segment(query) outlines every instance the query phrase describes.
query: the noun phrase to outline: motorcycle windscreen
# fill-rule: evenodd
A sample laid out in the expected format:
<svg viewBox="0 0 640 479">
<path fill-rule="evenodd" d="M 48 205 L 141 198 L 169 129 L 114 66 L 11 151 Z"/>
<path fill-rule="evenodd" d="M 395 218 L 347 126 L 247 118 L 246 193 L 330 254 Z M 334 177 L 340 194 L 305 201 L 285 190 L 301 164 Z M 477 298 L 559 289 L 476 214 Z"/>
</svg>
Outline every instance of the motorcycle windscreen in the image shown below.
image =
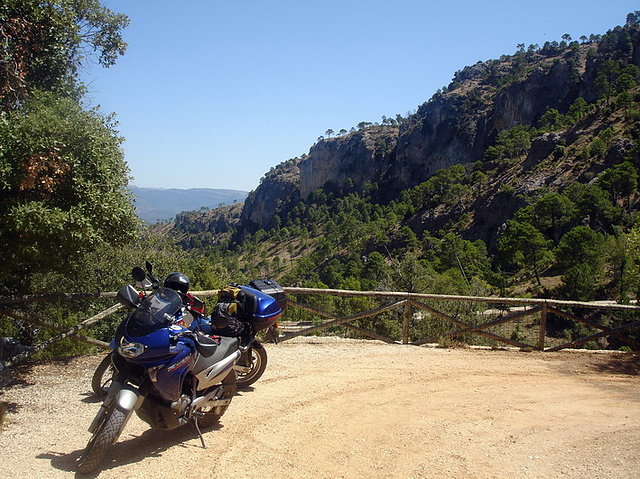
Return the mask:
<svg viewBox="0 0 640 479">
<path fill-rule="evenodd" d="M 182 300 L 176 291 L 166 288 L 160 288 L 152 295 L 147 296 L 144 300 L 131 316 L 127 322 L 127 335 L 133 337 L 145 336 L 161 328 L 167 327 L 175 318 L 176 314 L 182 306 Z"/>
</svg>

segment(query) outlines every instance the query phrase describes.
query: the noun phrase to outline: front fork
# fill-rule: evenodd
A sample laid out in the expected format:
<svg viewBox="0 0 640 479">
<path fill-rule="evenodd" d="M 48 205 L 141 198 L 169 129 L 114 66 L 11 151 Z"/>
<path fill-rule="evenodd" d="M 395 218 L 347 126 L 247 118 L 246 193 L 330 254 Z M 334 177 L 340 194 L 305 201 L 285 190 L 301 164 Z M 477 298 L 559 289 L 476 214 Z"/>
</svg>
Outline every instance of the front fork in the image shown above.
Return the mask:
<svg viewBox="0 0 640 479">
<path fill-rule="evenodd" d="M 144 398 L 136 387 L 128 384 L 120 378 L 114 378 L 109 388 L 107 395 L 94 419 L 89 427 L 88 431 L 93 434 L 98 430 L 100 425 L 109 417 L 111 411 L 116 408 L 125 413 L 126 420 L 123 423 L 123 427 L 128 421 L 133 411 L 140 406 Z"/>
</svg>

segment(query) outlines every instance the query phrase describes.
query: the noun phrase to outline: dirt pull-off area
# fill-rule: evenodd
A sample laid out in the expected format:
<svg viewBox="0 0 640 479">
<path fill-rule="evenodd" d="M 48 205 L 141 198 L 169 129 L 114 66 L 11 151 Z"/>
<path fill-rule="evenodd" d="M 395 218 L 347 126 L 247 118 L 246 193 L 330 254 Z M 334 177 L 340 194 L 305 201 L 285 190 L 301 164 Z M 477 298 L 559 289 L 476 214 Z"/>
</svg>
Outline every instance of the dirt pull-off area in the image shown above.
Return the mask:
<svg viewBox="0 0 640 479">
<path fill-rule="evenodd" d="M 194 429 L 189 426 L 173 431 L 154 431 L 134 416 L 104 462 L 100 478 L 522 478 L 640 478 L 640 383 L 638 358 L 629 355 L 578 352 L 536 353 L 459 349 L 437 349 L 325 338 L 310 338 L 268 346 L 269 364 L 264 377 L 249 390 L 237 393 L 219 426 L 204 432 L 207 449 L 202 449 Z M 10 408 L 0 435 L 0 477 L 74 477 L 76 461 L 89 438 L 87 428 L 99 406 L 90 393 L 90 378 L 101 357 L 76 358 L 67 364 L 37 365 L 20 377 L 21 382 L 8 388 L 0 398 Z"/>
</svg>

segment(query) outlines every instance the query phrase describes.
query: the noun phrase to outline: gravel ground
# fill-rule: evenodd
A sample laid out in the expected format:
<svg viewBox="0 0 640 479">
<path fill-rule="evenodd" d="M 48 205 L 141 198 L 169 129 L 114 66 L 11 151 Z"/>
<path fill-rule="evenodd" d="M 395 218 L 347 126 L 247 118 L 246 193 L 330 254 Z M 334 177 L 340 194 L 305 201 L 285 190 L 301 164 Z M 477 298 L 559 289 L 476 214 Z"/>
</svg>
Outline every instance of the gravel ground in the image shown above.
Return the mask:
<svg viewBox="0 0 640 479">
<path fill-rule="evenodd" d="M 154 431 L 134 416 L 103 462 L 100 478 L 297 478 L 638 478 L 640 469 L 640 357 L 610 353 L 576 352 L 547 353 L 466 349 L 439 349 L 330 338 L 297 338 L 289 342 L 267 346 L 270 361 L 264 376 L 250 389 L 238 393 L 218 426 L 203 432 L 208 447 L 203 450 L 192 426 L 172 431 Z M 90 436 L 86 429 L 100 405 L 90 393 L 90 379 L 101 355 L 33 366 L 21 373 L 18 383 L 5 389 L 0 399 L 9 409 L 0 437 L 3 458 L 0 464 L 0 477 L 66 478 L 75 476 L 75 464 Z"/>
</svg>

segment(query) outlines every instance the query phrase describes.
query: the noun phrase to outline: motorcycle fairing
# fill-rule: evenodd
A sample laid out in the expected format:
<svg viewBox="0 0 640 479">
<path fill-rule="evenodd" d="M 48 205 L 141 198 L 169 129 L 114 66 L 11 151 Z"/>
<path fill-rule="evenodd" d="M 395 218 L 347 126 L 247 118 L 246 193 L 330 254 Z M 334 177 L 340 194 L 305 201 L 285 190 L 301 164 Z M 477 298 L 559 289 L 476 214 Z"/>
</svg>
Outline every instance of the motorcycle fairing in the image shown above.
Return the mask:
<svg viewBox="0 0 640 479">
<path fill-rule="evenodd" d="M 198 380 L 197 390 L 199 391 L 210 387 L 218 383 L 226 376 L 240 356 L 239 341 L 237 338 L 227 337 L 221 337 L 220 343 L 213 355 L 207 358 L 201 355 L 199 355 L 191 371 Z"/>
<path fill-rule="evenodd" d="M 169 401 L 173 401 L 180 397 L 182 390 L 182 384 L 186 374 L 192 369 L 194 362 L 194 348 L 180 341 L 173 349 L 177 351 L 169 363 L 165 361 L 163 365 L 154 371 L 152 378 L 153 385 L 163 398 Z"/>
</svg>

